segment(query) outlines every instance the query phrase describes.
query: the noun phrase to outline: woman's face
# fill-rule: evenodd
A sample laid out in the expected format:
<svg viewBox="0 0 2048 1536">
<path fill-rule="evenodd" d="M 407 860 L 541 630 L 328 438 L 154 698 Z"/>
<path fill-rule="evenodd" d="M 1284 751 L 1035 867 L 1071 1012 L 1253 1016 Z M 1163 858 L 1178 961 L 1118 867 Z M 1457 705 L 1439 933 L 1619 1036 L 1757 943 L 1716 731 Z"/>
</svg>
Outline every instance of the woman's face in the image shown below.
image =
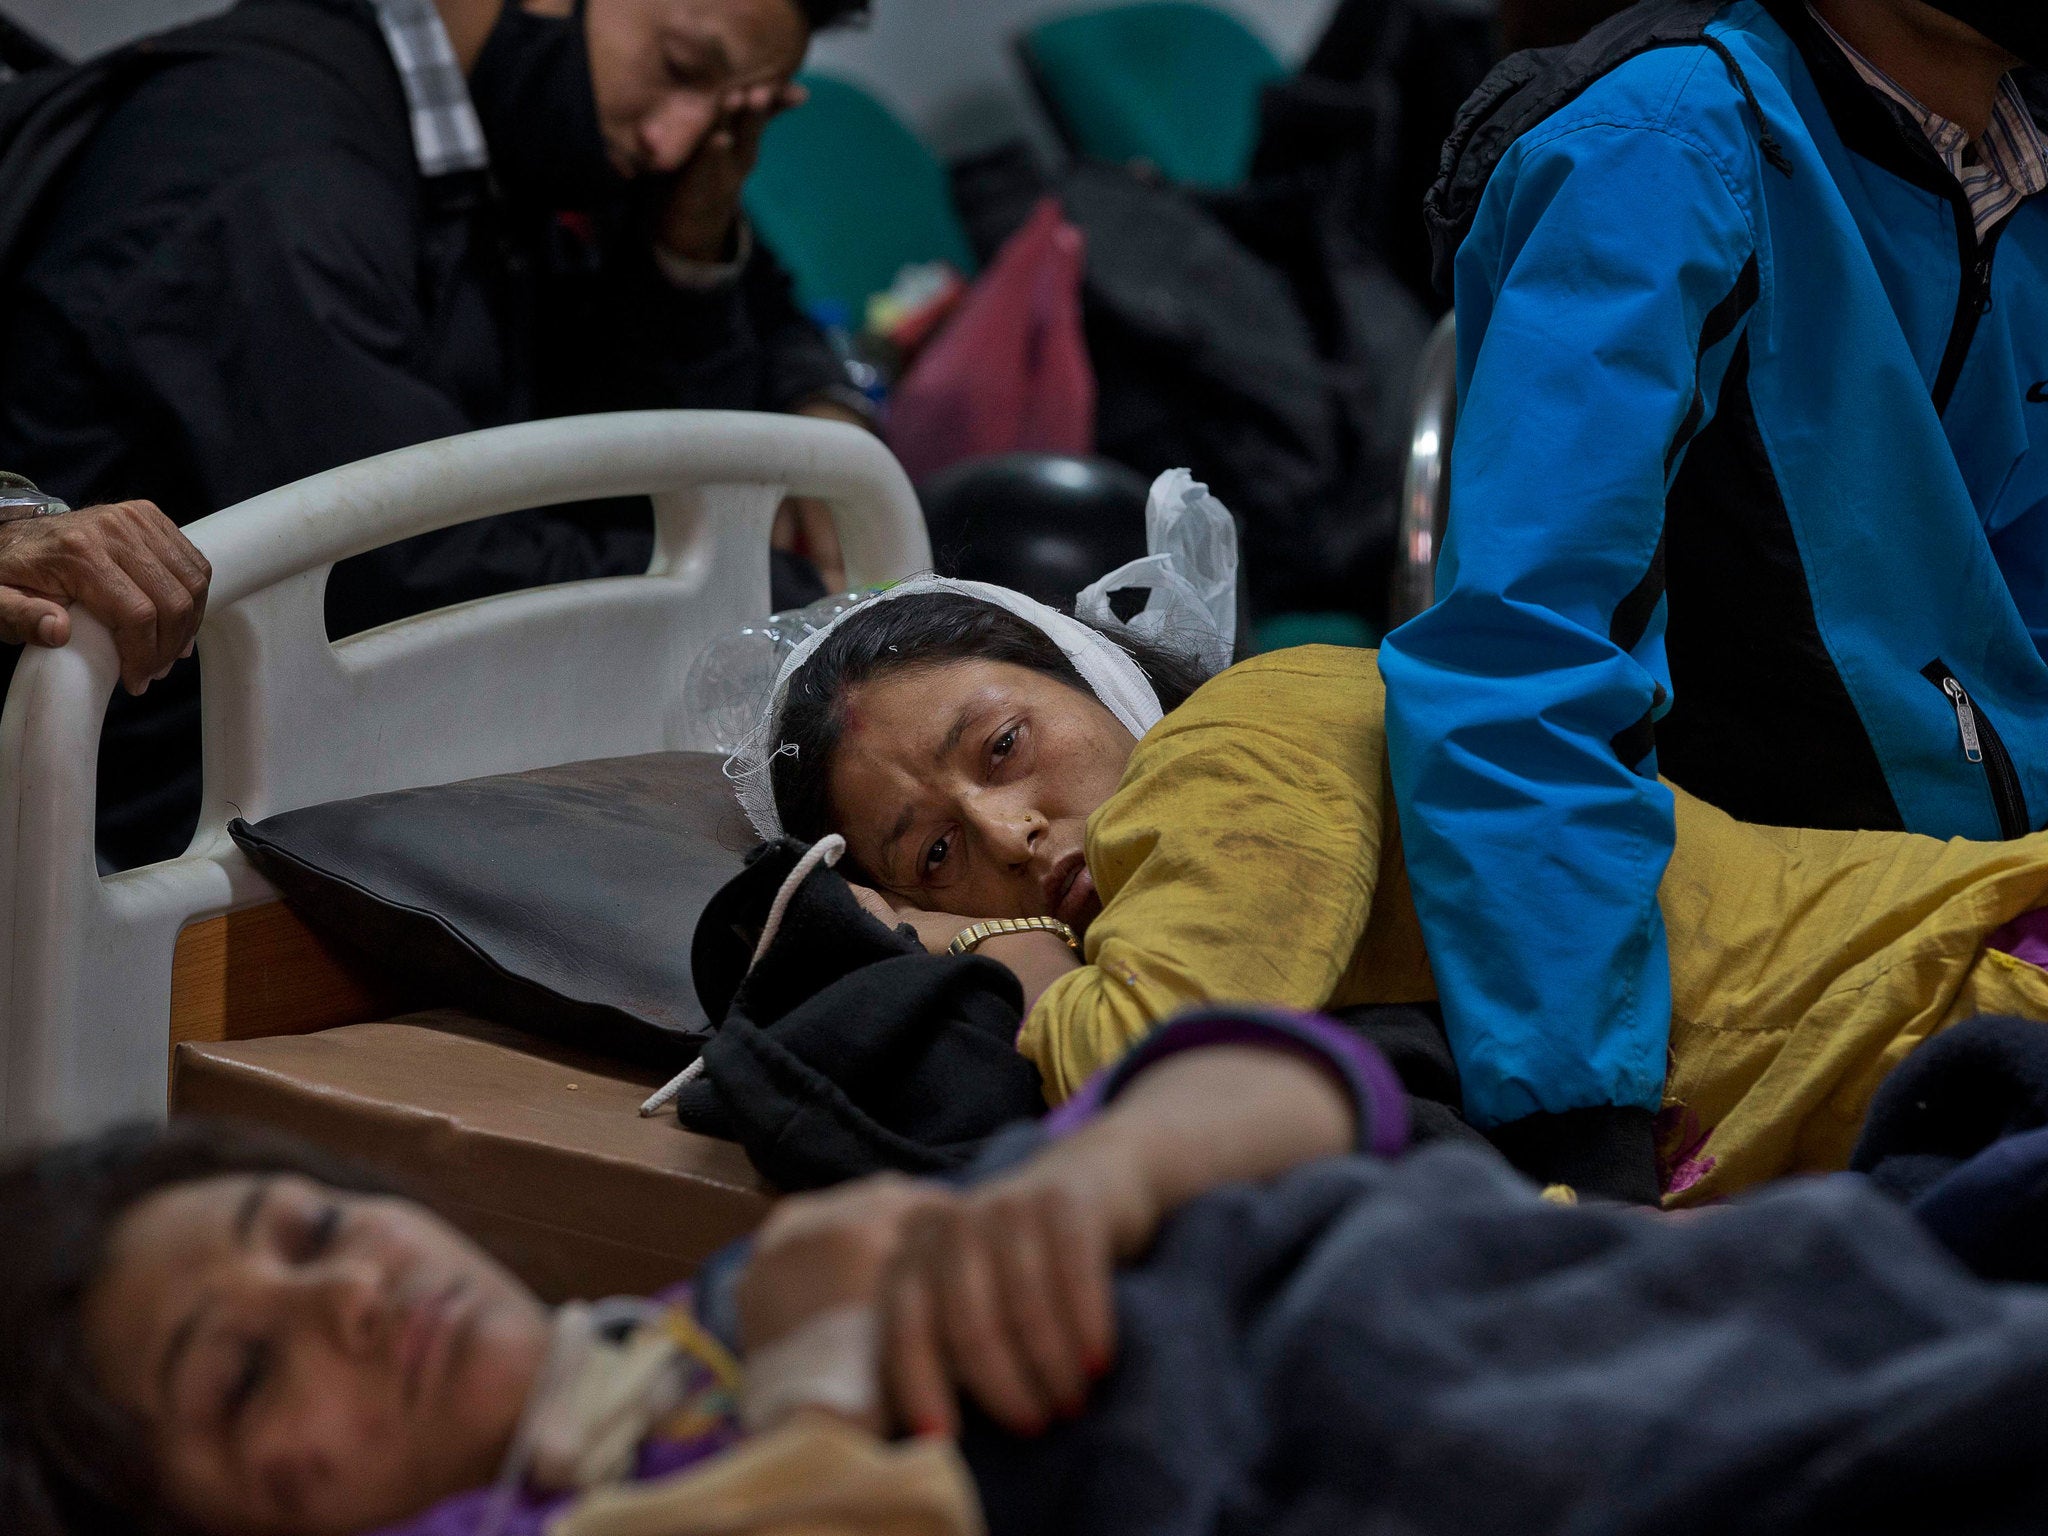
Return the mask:
<svg viewBox="0 0 2048 1536">
<path fill-rule="evenodd" d="M 302 1176 L 231 1175 L 174 1187 L 140 1202 L 115 1227 L 104 1272 L 86 1299 L 83 1318 L 92 1367 L 103 1391 L 143 1424 L 166 1502 L 183 1519 L 214 1536 L 342 1536 L 401 1520 L 454 1493 L 492 1480 L 548 1346 L 547 1311 L 514 1277 L 453 1229 L 410 1201 L 337 1192 Z"/>
<path fill-rule="evenodd" d="M 1115 791 L 1136 743 L 1099 700 L 1042 673 L 1010 663 L 971 660 L 896 670 L 855 688 L 846 696 L 844 728 L 830 768 L 830 790 L 835 819 L 854 859 L 886 891 L 907 905 L 975 918 L 1052 914 L 1080 930 L 1101 907 L 1084 861 L 1085 820 Z"/>
</svg>

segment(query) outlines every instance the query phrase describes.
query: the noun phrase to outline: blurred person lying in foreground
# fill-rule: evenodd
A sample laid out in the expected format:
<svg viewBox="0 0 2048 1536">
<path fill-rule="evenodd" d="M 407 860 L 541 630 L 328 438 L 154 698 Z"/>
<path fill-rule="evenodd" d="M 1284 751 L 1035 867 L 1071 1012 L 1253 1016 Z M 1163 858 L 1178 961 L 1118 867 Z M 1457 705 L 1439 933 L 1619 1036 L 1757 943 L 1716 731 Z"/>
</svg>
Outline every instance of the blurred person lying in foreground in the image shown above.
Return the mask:
<svg viewBox="0 0 2048 1536">
<path fill-rule="evenodd" d="M 1328 1020 L 1221 1009 L 1170 1024 L 1054 1117 L 1007 1132 L 959 1187 L 884 1177 L 782 1202 L 756 1239 L 714 1259 L 692 1292 L 554 1310 L 439 1217 L 306 1147 L 203 1121 L 113 1132 L 26 1158 L 0 1176 L 0 1519 L 15 1536 L 354 1536 L 688 1536 L 700 1532 L 1331 1532 L 1378 1528 L 1427 1533 L 1578 1530 L 1595 1508 L 1603 1531 L 1889 1529 L 1940 1510 L 1943 1530 L 1978 1531 L 2048 1463 L 2048 1419 L 2023 1407 L 2048 1368 L 2048 1306 L 2032 1288 L 1979 1282 L 1858 1177 L 1803 1181 L 1683 1222 L 1610 1205 L 1554 1203 L 1470 1148 L 1437 1146 L 1402 1157 L 1402 1099 L 1384 1059 Z"/>
</svg>

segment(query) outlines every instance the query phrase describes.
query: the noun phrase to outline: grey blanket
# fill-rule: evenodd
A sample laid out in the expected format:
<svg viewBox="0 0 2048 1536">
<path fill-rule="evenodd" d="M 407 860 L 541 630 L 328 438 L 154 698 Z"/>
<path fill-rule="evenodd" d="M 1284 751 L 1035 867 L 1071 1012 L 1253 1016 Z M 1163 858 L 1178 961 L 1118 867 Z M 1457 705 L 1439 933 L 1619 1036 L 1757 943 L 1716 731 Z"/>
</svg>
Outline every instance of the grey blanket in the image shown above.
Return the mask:
<svg viewBox="0 0 2048 1536">
<path fill-rule="evenodd" d="M 1031 1442 L 972 1425 L 966 1443 L 994 1532 L 1118 1536 L 1557 1533 L 1999 1532 L 2048 1529 L 2048 1289 L 1980 1282 L 1952 1261 L 1907 1214 L 1853 1174 L 1793 1183 L 1726 1208 L 1678 1218 L 1618 1207 L 1548 1205 L 1498 1162 L 1466 1147 L 1434 1146 L 1393 1165 L 1355 1158 L 1310 1165 L 1270 1188 L 1220 1190 L 1178 1214 L 1146 1261 L 1119 1280 L 1120 1359 L 1085 1416 Z M 1006 1139 L 1003 1163 L 1029 1148 L 1026 1132 Z"/>
</svg>

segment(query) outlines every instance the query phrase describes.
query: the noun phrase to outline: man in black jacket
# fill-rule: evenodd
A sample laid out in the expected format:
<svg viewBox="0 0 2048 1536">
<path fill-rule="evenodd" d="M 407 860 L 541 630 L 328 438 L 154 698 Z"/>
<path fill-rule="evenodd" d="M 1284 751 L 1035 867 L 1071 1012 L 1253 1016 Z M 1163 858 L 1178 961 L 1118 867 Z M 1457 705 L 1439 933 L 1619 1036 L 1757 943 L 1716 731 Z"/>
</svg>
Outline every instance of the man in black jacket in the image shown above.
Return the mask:
<svg viewBox="0 0 2048 1536">
<path fill-rule="evenodd" d="M 862 8 L 860 0 L 246 0 L 227 15 L 158 39 L 127 58 L 102 115 L 0 271 L 0 458 L 75 505 L 148 496 L 180 523 L 297 478 L 389 449 L 489 425 L 581 411 L 679 406 L 795 410 L 857 419 L 861 402 L 739 210 L 739 192 L 769 118 L 802 97 L 791 81 L 814 29 Z M 514 587 L 644 569 L 652 541 L 645 502 L 521 513 L 419 538 L 338 566 L 327 591 L 332 635 Z M 101 753 L 101 853 L 122 866 L 177 853 L 197 816 L 197 672 L 188 661 L 146 700 L 116 700 Z"/>
</svg>

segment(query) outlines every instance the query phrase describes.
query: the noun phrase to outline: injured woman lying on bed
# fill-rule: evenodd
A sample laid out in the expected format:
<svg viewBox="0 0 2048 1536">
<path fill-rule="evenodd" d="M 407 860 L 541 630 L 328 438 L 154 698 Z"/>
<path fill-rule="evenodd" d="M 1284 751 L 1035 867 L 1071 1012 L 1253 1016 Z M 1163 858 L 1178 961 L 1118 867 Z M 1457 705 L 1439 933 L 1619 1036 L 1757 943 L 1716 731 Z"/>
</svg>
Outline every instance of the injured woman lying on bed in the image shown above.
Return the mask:
<svg viewBox="0 0 2048 1536">
<path fill-rule="evenodd" d="M 1403 864 L 1386 763 L 1382 686 L 1373 652 L 1309 647 L 1256 656 L 1198 685 L 1187 664 L 1113 627 L 1110 636 L 1003 589 L 922 577 L 850 611 L 792 655 L 754 743 L 732 770 L 756 829 L 783 840 L 778 872 L 832 858 L 883 922 L 906 925 L 935 953 L 968 947 L 1015 973 L 1026 1009 L 1016 1041 L 1054 1105 L 1179 1008 L 1220 1001 L 1342 1012 L 1388 1051 L 1414 1092 L 1423 1130 L 1477 1139 L 1460 1121 L 1456 1073 L 1477 1059 L 1502 1072 L 1502 1042 L 1444 1034 Z M 1677 790 L 1676 849 L 1660 888 L 1674 989 L 1659 1190 L 1616 1188 L 1588 1169 L 1581 1190 L 1696 1204 L 1789 1172 L 1842 1168 L 1878 1083 L 1924 1038 L 1978 1012 L 2048 1019 L 2048 972 L 2016 955 L 2048 934 L 2048 834 L 1981 845 L 1902 834 L 1773 829 L 1744 824 Z"/>
<path fill-rule="evenodd" d="M 1550 1202 L 1488 1153 L 1445 1143 L 1402 1154 L 1406 1098 L 1375 1049 L 1329 1021 L 1258 1009 L 1173 1020 L 1048 1117 L 1005 1131 L 958 1182 L 881 1177 L 782 1202 L 758 1237 L 715 1259 L 691 1290 L 550 1310 L 453 1227 L 306 1147 L 198 1121 L 108 1133 L 0 1168 L 0 1526 L 16 1536 L 828 1536 L 1045 1536 L 1637 1533 L 2010 1530 L 2048 1467 L 2048 1290 L 1978 1278 L 1860 1174 L 1790 1181 L 1725 1207 L 1676 1217 L 1617 1204 Z"/>
</svg>

